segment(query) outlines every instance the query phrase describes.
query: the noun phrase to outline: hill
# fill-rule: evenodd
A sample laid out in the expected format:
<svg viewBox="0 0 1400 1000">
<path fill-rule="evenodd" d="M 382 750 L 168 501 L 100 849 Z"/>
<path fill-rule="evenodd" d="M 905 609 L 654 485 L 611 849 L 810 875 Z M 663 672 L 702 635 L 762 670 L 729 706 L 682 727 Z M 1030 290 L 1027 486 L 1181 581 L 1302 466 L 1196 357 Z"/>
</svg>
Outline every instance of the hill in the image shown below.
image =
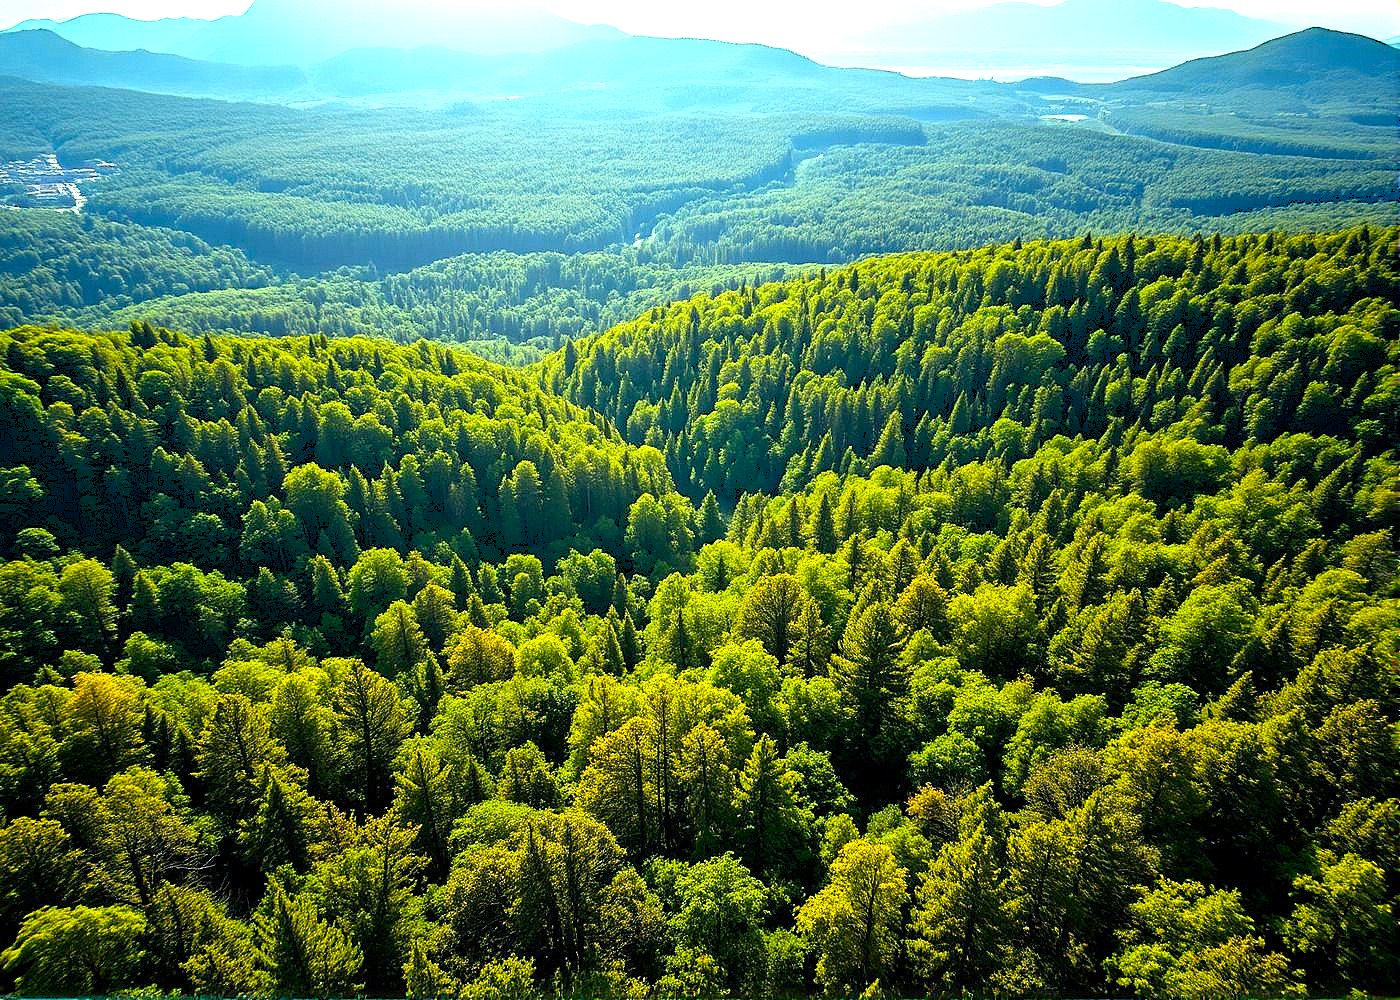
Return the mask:
<svg viewBox="0 0 1400 1000">
<path fill-rule="evenodd" d="M 109 51 L 129 51 L 142 50 L 170 54 L 187 53 L 193 37 L 209 26 L 210 21 L 196 18 L 167 18 L 152 20 L 142 20 L 111 13 L 91 13 L 63 20 L 41 18 L 26 20 L 3 30 L 7 32 L 50 31 L 72 43 L 87 48 Z"/>
<path fill-rule="evenodd" d="M 1250 50 L 1191 62 L 1160 73 L 1104 87 L 1078 90 L 1109 98 L 1108 119 L 1119 130 L 1163 141 L 1202 147 L 1325 158 L 1392 158 L 1397 150 L 1394 109 L 1400 102 L 1400 52 L 1365 36 L 1314 28 L 1276 39 Z"/>
<path fill-rule="evenodd" d="M 584 40 L 618 36 L 614 29 L 578 25 L 533 6 L 463 7 L 413 0 L 388 6 L 363 0 L 257 0 L 244 13 L 206 21 L 179 19 L 140 21 L 113 15 L 87 15 L 64 22 L 24 22 L 10 30 L 45 27 L 79 44 L 100 49 L 143 49 L 201 60 L 246 65 L 292 64 L 306 66 L 355 48 L 443 46 L 470 53 L 532 52 L 558 48 Z"/>
<path fill-rule="evenodd" d="M 1400 229 L 1196 239 L 1125 235 L 889 258 L 660 306 L 522 373 L 426 342 L 399 347 L 378 339 L 191 337 L 139 323 L 115 334 L 32 327 L 0 333 L 0 596 L 0 928 L 9 988 L 46 996 L 168 991 L 182 995 L 765 996 L 970 994 L 988 985 L 1041 996 L 1235 991 L 1256 996 L 1385 992 L 1396 979 L 1393 836 L 1400 804 L 1397 517 Z"/>
<path fill-rule="evenodd" d="M 1400 98 L 1400 53 L 1385 44 L 1365 36 L 1318 28 L 1311 28 L 1266 42 L 1247 51 L 1192 61 L 1155 74 L 1124 81 L 1108 88 L 1111 93 L 1146 92 L 1189 94 L 1195 98 L 1245 106 L 1257 92 L 1280 93 L 1305 101 L 1310 105 L 1323 105 L 1341 100 L 1362 101 L 1378 88 L 1375 98 L 1392 103 Z"/>
<path fill-rule="evenodd" d="M 247 67 L 199 61 L 171 55 L 142 51 L 106 51 L 78 46 L 48 29 L 0 33 L 0 73 L 43 83 L 98 86 L 195 97 L 210 97 L 226 100 L 272 99 L 295 100 L 311 96 L 306 73 L 294 67 Z"/>
</svg>

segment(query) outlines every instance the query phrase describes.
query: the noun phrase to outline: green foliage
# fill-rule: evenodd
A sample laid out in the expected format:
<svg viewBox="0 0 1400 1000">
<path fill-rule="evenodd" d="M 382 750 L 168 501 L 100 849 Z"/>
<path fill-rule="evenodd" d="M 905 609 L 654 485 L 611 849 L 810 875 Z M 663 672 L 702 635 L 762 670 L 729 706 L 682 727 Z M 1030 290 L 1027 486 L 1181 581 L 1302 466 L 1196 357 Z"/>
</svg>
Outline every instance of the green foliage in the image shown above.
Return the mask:
<svg viewBox="0 0 1400 1000">
<path fill-rule="evenodd" d="M 1128 237 L 896 258 L 660 308 L 522 372 L 420 341 L 193 338 L 142 325 L 119 335 L 27 328 L 0 335 L 0 439 L 11 445 L 0 522 L 0 922 L 8 981 L 27 993 L 103 992 L 142 987 L 211 995 L 577 996 L 1006 993 L 1207 997 L 1394 988 L 1400 558 L 1396 556 L 1397 233 L 1357 230 L 1331 235 L 1198 240 Z"/>
</svg>

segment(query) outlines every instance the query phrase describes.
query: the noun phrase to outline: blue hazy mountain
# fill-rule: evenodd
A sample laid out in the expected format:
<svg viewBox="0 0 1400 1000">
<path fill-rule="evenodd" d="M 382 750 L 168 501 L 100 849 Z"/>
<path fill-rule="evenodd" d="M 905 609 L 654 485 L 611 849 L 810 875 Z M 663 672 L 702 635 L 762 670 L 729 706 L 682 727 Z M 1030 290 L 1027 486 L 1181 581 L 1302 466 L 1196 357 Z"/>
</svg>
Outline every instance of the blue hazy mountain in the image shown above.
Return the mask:
<svg viewBox="0 0 1400 1000">
<path fill-rule="evenodd" d="M 65 22 L 35 21 L 19 23 L 11 31 L 44 28 L 85 47 L 119 51 L 140 49 L 209 61 L 246 65 L 313 64 L 352 49 L 375 47 L 406 49 L 432 45 L 473 53 L 539 52 L 600 38 L 619 37 L 617 29 L 579 24 L 527 4 L 502 6 L 497 9 L 459 8 L 426 0 L 404 0 L 390 4 L 366 0 L 256 0 L 246 12 L 209 21 L 186 19 L 138 20 L 110 14 L 85 15 Z"/>
<path fill-rule="evenodd" d="M 306 71 L 295 66 L 246 66 L 189 59 L 184 57 L 147 51 L 108 51 L 80 46 L 48 30 L 29 30 L 0 34 L 0 74 L 39 82 L 75 86 L 99 86 L 184 96 L 210 97 L 228 100 L 294 100 L 312 96 Z"/>
<path fill-rule="evenodd" d="M 353 48 L 309 65 L 250 66 L 144 51 L 112 52 L 78 46 L 45 29 L 0 33 L 0 75 L 59 85 L 90 85 L 176 95 L 293 103 L 314 100 L 348 100 L 403 104 L 510 99 L 589 113 L 649 113 L 688 109 L 738 111 L 845 111 L 901 114 L 927 121 L 990 115 L 1024 117 L 1034 113 L 1019 94 L 1077 93 L 1092 100 L 1125 99 L 1137 105 L 1199 96 L 1223 110 L 1275 110 L 1291 101 L 1302 107 L 1400 102 L 1400 52 L 1372 38 L 1322 29 L 1308 29 L 1235 53 L 1189 61 L 1168 70 L 1107 85 L 1086 85 L 1062 79 L 1027 80 L 1015 86 L 935 78 L 911 78 L 888 72 L 826 66 L 790 51 L 761 45 L 620 35 L 581 42 L 548 51 L 482 55 L 441 46 Z M 1174 107 L 1172 115 L 1194 114 L 1202 109 Z"/>
<path fill-rule="evenodd" d="M 1400 102 L 1400 52 L 1387 44 L 1365 36 L 1319 28 L 1311 28 L 1266 42 L 1249 50 L 1218 57 L 1193 60 L 1161 72 L 1125 81 L 1111 88 L 1117 92 L 1146 91 L 1208 97 L 1230 94 L 1239 97 L 1258 91 L 1282 92 L 1315 102 L 1375 96 Z"/>
<path fill-rule="evenodd" d="M 115 51 L 145 50 L 163 53 L 182 53 L 189 49 L 195 36 L 210 26 L 211 21 L 194 18 L 169 18 L 147 21 L 110 13 L 92 13 L 61 21 L 49 19 L 33 19 L 24 21 L 6 30 L 12 32 L 48 30 L 77 45 L 92 49 Z"/>
</svg>

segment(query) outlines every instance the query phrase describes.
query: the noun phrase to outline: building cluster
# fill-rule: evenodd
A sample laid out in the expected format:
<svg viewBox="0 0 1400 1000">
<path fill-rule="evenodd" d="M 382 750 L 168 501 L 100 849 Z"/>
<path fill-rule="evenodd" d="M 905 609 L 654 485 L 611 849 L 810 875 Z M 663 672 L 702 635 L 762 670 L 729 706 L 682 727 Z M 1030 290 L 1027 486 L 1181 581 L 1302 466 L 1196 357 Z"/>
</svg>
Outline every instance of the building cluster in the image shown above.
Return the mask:
<svg viewBox="0 0 1400 1000">
<path fill-rule="evenodd" d="M 0 164 L 0 187 L 20 187 L 23 191 L 11 201 L 19 207 L 53 208 L 75 211 L 81 209 L 86 200 L 80 190 L 79 185 L 116 172 L 118 168 L 113 164 L 102 160 L 90 160 L 77 167 L 64 167 L 53 152 L 43 156 Z"/>
</svg>

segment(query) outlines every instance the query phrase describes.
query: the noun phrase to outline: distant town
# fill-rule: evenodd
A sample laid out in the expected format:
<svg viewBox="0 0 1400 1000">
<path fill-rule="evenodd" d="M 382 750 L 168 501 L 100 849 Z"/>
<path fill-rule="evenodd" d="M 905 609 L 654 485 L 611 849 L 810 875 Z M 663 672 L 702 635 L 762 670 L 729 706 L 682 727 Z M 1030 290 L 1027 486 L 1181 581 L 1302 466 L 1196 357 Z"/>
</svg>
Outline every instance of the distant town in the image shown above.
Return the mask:
<svg viewBox="0 0 1400 1000">
<path fill-rule="evenodd" d="M 117 172 L 115 165 L 103 160 L 90 160 L 77 167 L 64 167 L 54 152 L 33 159 L 13 161 L 0 165 L 0 197 L 9 208 L 44 208 L 77 213 L 81 211 L 87 200 L 80 190 L 80 185 Z"/>
</svg>

